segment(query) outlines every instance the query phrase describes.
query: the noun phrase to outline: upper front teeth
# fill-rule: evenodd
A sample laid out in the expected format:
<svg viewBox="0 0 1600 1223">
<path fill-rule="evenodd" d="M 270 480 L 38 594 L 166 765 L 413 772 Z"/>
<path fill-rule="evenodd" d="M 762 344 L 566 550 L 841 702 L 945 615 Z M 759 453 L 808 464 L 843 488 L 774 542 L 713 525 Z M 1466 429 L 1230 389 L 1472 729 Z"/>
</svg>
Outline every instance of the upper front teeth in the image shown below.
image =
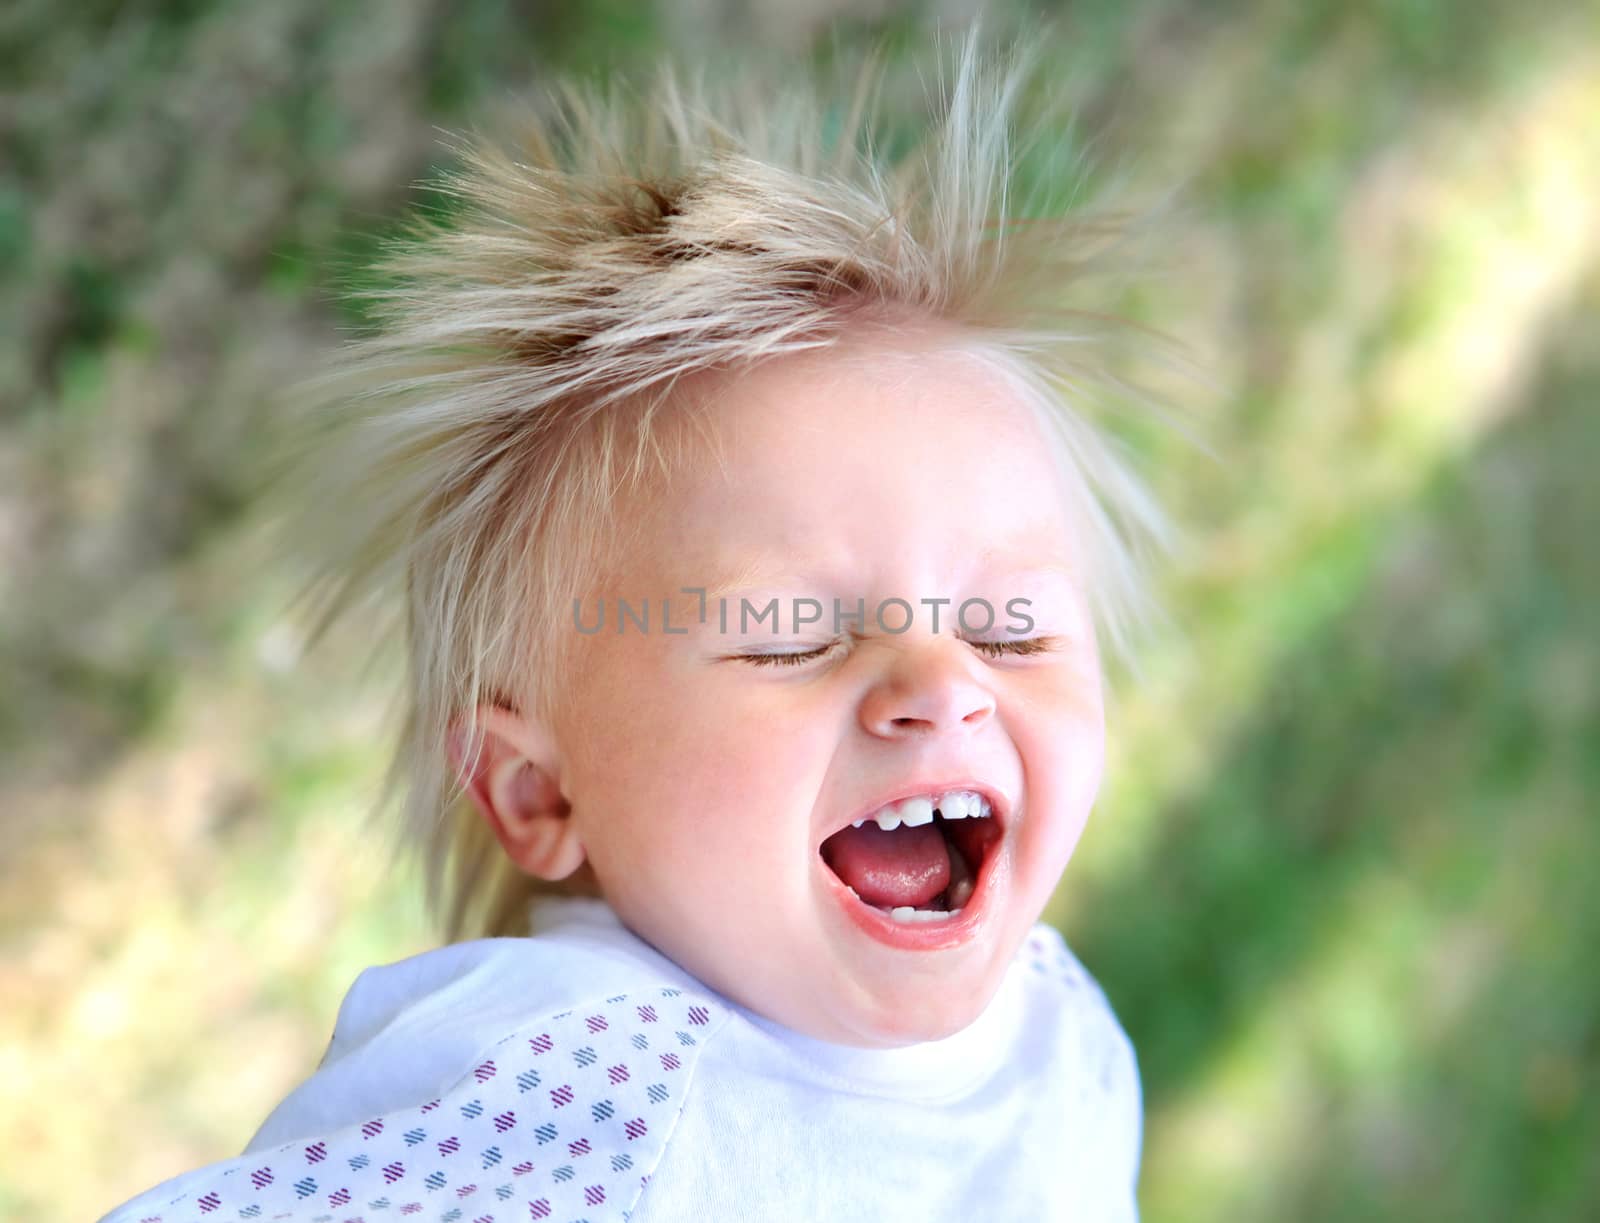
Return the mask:
<svg viewBox="0 0 1600 1223">
<path fill-rule="evenodd" d="M 938 805 L 940 813 L 946 819 L 975 818 L 983 818 L 992 815 L 990 803 L 987 799 L 976 793 L 968 791 L 957 791 L 944 795 Z"/>
<path fill-rule="evenodd" d="M 886 806 L 871 817 L 882 830 L 893 830 L 904 824 L 909 827 L 925 825 L 933 820 L 935 809 L 945 819 L 984 818 L 992 815 L 991 803 L 980 794 L 969 791 L 953 791 L 941 795 L 917 796 Z M 859 827 L 867 820 L 855 820 L 852 826 Z"/>
</svg>

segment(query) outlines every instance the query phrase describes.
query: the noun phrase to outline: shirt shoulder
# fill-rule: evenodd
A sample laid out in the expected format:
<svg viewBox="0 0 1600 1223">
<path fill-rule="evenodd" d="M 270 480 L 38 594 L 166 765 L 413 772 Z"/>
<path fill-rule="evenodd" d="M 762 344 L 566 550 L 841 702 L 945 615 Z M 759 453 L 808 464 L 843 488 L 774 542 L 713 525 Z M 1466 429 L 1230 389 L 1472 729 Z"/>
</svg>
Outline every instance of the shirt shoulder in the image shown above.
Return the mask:
<svg viewBox="0 0 1600 1223">
<path fill-rule="evenodd" d="M 1130 1041 L 1103 988 L 1072 951 L 1056 928 L 1041 922 L 1031 930 L 1018 955 L 1018 965 L 1031 979 L 1030 990 L 1047 1005 L 1061 1011 L 1080 1035 L 1080 1046 L 1095 1079 L 1108 1087 L 1114 1086 L 1120 1062 L 1136 1072 L 1136 1058 Z"/>
<path fill-rule="evenodd" d="M 1040 922 L 1030 933 L 1018 955 L 1017 969 L 1028 977 L 1033 1006 L 1044 1016 L 1043 1026 L 1053 1033 L 1058 1058 L 1066 1062 L 1068 1105 L 1074 1116 L 1073 1133 L 1086 1167 L 1096 1169 L 1102 1180 L 1100 1197 L 1107 1199 L 1103 1217 L 1136 1220 L 1136 1189 L 1142 1152 L 1143 1107 L 1141 1082 L 1135 1050 L 1103 989 L 1053 927 Z"/>
<path fill-rule="evenodd" d="M 167 1181 L 106 1215 L 101 1223 L 210 1223 L 221 1218 L 308 1222 L 390 1210 L 420 1219 L 623 1219 L 663 1153 L 703 1051 L 728 1018 L 726 1004 L 707 991 L 664 979 L 647 956 L 608 956 L 571 944 L 535 947 L 542 939 L 496 939 L 460 944 L 362 973 L 341 1006 L 333 1040 L 319 1070 L 280 1105 L 241 1156 Z M 546 974 L 559 966 L 569 973 L 558 985 Z"/>
</svg>

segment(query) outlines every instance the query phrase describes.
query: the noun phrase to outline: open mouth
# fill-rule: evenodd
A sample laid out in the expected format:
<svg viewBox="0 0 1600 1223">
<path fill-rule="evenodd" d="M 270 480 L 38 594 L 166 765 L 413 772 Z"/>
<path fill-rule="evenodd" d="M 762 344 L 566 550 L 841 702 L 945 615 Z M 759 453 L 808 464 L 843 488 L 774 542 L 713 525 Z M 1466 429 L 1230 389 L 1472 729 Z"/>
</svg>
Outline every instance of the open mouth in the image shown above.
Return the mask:
<svg viewBox="0 0 1600 1223">
<path fill-rule="evenodd" d="M 823 862 L 857 899 L 898 923 L 936 923 L 958 918 L 973 895 L 988 859 L 1002 834 L 989 797 L 971 789 L 918 795 L 890 804 L 827 837 L 819 848 Z"/>
</svg>

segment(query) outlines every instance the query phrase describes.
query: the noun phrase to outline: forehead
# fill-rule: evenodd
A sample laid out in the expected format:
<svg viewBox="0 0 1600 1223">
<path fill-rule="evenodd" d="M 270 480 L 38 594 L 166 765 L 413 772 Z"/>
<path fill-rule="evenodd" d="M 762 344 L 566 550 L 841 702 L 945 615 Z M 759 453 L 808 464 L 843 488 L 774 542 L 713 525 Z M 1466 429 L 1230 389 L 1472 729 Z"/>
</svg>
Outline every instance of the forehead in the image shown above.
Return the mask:
<svg viewBox="0 0 1600 1223">
<path fill-rule="evenodd" d="M 678 425 L 695 435 L 648 506 L 653 526 L 641 543 L 662 550 L 709 581 L 807 556 L 848 569 L 861 553 L 881 554 L 886 540 L 901 540 L 934 568 L 941 550 L 949 561 L 987 559 L 1066 565 L 1072 561 L 1060 457 L 1043 422 L 1015 382 L 989 363 L 939 337 L 876 337 L 775 359 L 740 374 L 705 376 L 690 384 Z"/>
</svg>

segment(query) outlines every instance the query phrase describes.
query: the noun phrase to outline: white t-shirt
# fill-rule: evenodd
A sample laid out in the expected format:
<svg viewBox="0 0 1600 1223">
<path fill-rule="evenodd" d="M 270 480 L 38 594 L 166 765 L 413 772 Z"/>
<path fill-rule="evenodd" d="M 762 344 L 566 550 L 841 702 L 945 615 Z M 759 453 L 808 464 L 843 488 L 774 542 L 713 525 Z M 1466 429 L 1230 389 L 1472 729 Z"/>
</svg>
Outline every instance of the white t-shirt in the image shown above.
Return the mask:
<svg viewBox="0 0 1600 1223">
<path fill-rule="evenodd" d="M 898 1049 L 864 1050 L 802 1037 L 714 993 L 632 934 L 600 900 L 547 899 L 535 909 L 536 937 L 487 939 L 454 944 L 360 974 L 345 999 L 321 1067 L 272 1112 L 241 1156 L 169 1180 L 109 1213 L 101 1223 L 354 1223 L 510 1223 L 630 1220 L 635 1223 L 861 1219 L 967 1223 L 975 1219 L 1131 1223 L 1143 1122 L 1133 1049 L 1097 987 L 1049 925 L 1034 927 L 985 1013 L 952 1037 Z"/>
</svg>

